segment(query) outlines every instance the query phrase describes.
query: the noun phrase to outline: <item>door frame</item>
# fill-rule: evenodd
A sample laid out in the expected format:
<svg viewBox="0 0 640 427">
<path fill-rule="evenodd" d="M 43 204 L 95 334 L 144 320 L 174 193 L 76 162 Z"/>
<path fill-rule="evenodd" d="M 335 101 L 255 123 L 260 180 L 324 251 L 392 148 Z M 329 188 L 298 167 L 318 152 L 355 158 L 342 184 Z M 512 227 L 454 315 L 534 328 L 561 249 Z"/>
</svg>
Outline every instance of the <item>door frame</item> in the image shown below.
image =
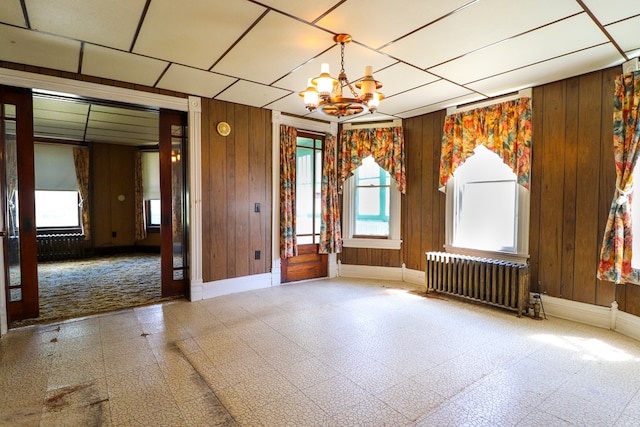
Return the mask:
<svg viewBox="0 0 640 427">
<path fill-rule="evenodd" d="M 191 301 L 202 299 L 202 217 L 201 152 L 201 101 L 199 97 L 191 96 L 185 98 L 152 93 L 82 81 L 4 68 L 0 68 L 0 80 L 4 85 L 32 89 L 36 88 L 50 91 L 74 94 L 80 96 L 114 101 L 151 107 L 156 107 L 179 111 L 188 112 L 188 136 L 189 204 L 190 236 L 189 240 L 190 265 L 189 272 Z M 6 305 L 6 301 L 0 300 L 0 335 L 6 334 L 8 325 Z M 2 261 L 0 267 L 4 269 L 4 262 Z"/>
<path fill-rule="evenodd" d="M 280 232 L 280 125 L 283 124 L 294 127 L 300 130 L 305 130 L 317 132 L 328 132 L 336 136 L 338 132 L 338 122 L 324 122 L 300 118 L 281 114 L 279 111 L 272 111 L 272 224 L 272 286 L 281 284 Z M 337 254 L 333 253 L 328 254 L 328 272 L 327 277 L 337 277 L 338 271 Z"/>
</svg>

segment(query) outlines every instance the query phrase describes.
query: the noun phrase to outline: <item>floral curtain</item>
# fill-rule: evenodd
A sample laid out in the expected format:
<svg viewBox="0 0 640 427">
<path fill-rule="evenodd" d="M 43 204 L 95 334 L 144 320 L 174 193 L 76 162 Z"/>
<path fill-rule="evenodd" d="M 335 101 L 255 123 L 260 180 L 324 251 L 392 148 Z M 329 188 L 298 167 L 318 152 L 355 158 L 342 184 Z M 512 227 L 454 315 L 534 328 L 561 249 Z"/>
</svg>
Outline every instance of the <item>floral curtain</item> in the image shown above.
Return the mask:
<svg viewBox="0 0 640 427">
<path fill-rule="evenodd" d="M 136 158 L 134 182 L 134 206 L 135 212 L 134 216 L 135 228 L 135 240 L 144 240 L 147 236 L 144 208 L 143 174 L 142 157 L 143 153 L 139 151 L 136 154 Z"/>
<path fill-rule="evenodd" d="M 605 230 L 597 275 L 599 279 L 617 283 L 631 282 L 638 283 L 631 266 L 632 252 L 632 226 L 631 217 L 633 181 L 633 171 L 638 158 L 640 131 L 638 112 L 638 107 L 640 103 L 640 71 L 632 72 L 617 77 L 615 82 L 613 124 L 613 141 L 616 175 L 616 186 Z"/>
<path fill-rule="evenodd" d="M 530 154 L 532 138 L 531 115 L 531 98 L 524 97 L 516 100 L 495 104 L 490 106 L 453 114 L 446 117 L 443 131 L 439 181 L 439 190 L 444 192 L 447 181 L 452 177 L 455 171 L 466 159 L 474 154 L 474 148 L 479 145 L 483 145 L 501 157 L 506 165 L 510 167 L 516 175 L 520 185 L 529 188 L 530 174 Z"/>
<path fill-rule="evenodd" d="M 284 125 L 280 125 L 280 254 L 282 258 L 289 258 L 297 255 L 297 242 L 295 230 L 295 205 L 296 183 L 296 148 L 297 130 L 293 127 Z"/>
<path fill-rule="evenodd" d="M 85 240 L 91 240 L 90 214 L 89 207 L 90 203 L 89 182 L 89 171 L 90 163 L 89 149 L 86 147 L 79 147 L 77 146 L 73 148 L 74 166 L 75 164 L 76 177 L 81 200 L 80 203 L 82 211 L 82 227 Z"/>
<path fill-rule="evenodd" d="M 341 188 L 344 183 L 362 163 L 363 159 L 371 155 L 379 166 L 389 173 L 396 183 L 399 191 L 404 195 L 406 184 L 404 150 L 404 139 L 402 127 L 389 127 L 387 128 L 347 129 L 343 129 L 340 136 L 340 155 L 338 159 L 338 188 Z"/>
<path fill-rule="evenodd" d="M 326 133 L 324 142 L 323 169 L 321 187 L 321 216 L 319 253 L 325 254 L 332 253 L 340 253 L 342 250 L 341 228 L 336 173 L 336 137 Z"/>
</svg>

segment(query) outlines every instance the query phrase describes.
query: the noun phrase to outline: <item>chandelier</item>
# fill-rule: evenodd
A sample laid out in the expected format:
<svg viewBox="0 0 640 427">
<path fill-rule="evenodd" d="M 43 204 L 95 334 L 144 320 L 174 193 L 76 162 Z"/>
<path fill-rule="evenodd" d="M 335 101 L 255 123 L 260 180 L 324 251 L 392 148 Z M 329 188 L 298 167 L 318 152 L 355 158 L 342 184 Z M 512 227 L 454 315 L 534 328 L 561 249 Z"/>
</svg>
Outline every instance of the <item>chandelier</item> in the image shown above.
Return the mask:
<svg viewBox="0 0 640 427">
<path fill-rule="evenodd" d="M 351 36 L 347 34 L 336 34 L 333 39 L 341 45 L 341 69 L 337 79 L 331 76 L 329 72 L 329 64 L 321 63 L 321 75 L 308 79 L 308 88 L 304 91 L 300 92 L 300 96 L 304 98 L 305 107 L 311 112 L 318 111 L 326 115 L 335 117 L 354 116 L 376 111 L 380 101 L 385 97 L 376 90 L 381 88 L 382 84 L 373 78 L 371 65 L 365 68 L 365 76 L 355 83 L 355 87 L 361 91 L 359 96 L 348 79 L 344 69 L 344 45 L 352 40 Z"/>
</svg>

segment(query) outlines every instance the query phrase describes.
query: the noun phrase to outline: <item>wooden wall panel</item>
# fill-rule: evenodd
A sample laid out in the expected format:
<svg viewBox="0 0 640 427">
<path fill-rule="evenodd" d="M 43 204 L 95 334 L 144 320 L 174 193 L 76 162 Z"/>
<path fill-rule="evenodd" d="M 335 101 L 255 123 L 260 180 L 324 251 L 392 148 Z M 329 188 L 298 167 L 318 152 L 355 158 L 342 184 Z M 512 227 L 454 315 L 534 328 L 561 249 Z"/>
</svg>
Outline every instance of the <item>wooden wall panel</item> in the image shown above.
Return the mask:
<svg viewBox="0 0 640 427">
<path fill-rule="evenodd" d="M 203 100 L 202 127 L 207 129 L 202 134 L 203 208 L 203 278 L 205 282 L 265 273 L 271 269 L 271 148 L 271 113 L 267 110 L 213 100 Z M 229 122 L 232 130 L 229 136 L 223 137 L 217 133 L 216 126 L 221 121 Z M 256 250 L 260 250 L 260 260 L 254 260 Z M 255 203 L 259 203 L 261 212 L 254 212 Z"/>
<path fill-rule="evenodd" d="M 134 198 L 135 157 L 137 148 L 110 144 L 92 144 L 91 148 L 92 230 L 93 244 L 95 248 L 106 247 L 129 247 L 135 244 L 135 226 L 134 219 L 135 215 Z M 121 201 L 117 200 L 118 195 L 125 195 L 125 200 Z"/>
</svg>

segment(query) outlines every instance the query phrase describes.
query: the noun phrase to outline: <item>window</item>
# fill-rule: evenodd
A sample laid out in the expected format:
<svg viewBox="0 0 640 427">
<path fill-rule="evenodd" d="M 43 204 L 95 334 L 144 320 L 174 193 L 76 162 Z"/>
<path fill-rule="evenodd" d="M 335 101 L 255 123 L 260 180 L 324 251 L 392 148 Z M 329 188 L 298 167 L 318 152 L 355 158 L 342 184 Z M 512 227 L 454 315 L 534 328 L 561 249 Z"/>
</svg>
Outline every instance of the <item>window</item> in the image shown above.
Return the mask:
<svg viewBox="0 0 640 427">
<path fill-rule="evenodd" d="M 456 170 L 453 177 L 447 182 L 447 247 L 474 255 L 482 255 L 520 261 L 524 261 L 528 256 L 528 214 L 529 192 L 518 184 L 516 176 L 510 168 L 494 153 L 482 145 L 474 149 L 475 154 Z"/>
<path fill-rule="evenodd" d="M 72 227 L 76 228 L 80 227 L 80 219 L 81 213 L 79 195 L 78 191 L 51 191 L 35 190 L 36 223 L 38 228 L 67 228 Z"/>
<path fill-rule="evenodd" d="M 159 159 L 159 152 L 142 152 L 142 182 L 144 205 L 144 210 L 147 232 L 158 232 L 161 224 L 160 184 Z"/>
<path fill-rule="evenodd" d="M 400 249 L 400 195 L 393 180 L 387 172 L 377 165 L 371 156 L 364 159 L 362 164 L 349 179 L 345 182 L 343 190 L 344 220 L 344 237 L 343 246 L 350 247 Z"/>
<path fill-rule="evenodd" d="M 159 228 L 161 224 L 161 207 L 159 198 L 152 200 L 145 200 L 145 208 L 146 222 L 147 228 Z"/>
<path fill-rule="evenodd" d="M 296 235 L 298 244 L 315 244 L 319 243 L 321 204 L 322 155 L 323 144 L 319 136 L 302 132 L 298 132 L 296 143 Z"/>
<path fill-rule="evenodd" d="M 35 143 L 34 148 L 35 176 L 35 195 L 36 225 L 37 229 L 67 229 L 72 228 L 81 229 L 81 209 L 73 153 L 73 146 L 65 144 Z"/>
</svg>

